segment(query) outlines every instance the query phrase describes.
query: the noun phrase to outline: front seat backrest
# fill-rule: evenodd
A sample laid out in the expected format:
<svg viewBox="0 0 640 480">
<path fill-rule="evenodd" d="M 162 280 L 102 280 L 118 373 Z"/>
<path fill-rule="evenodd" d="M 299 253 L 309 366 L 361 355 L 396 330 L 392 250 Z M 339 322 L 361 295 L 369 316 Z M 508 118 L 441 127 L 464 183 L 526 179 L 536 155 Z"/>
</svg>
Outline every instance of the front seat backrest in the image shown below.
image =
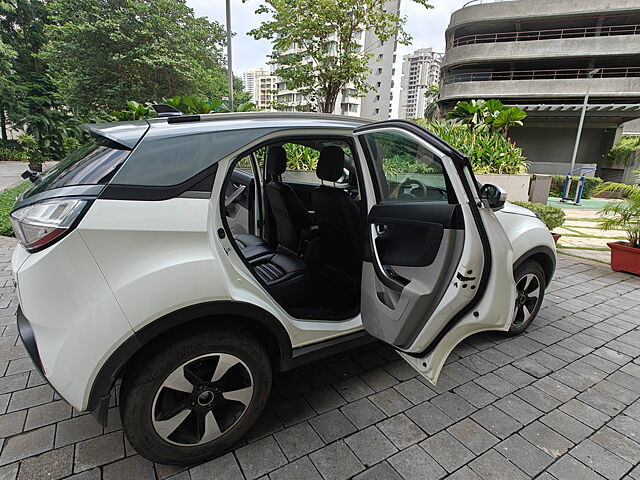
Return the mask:
<svg viewBox="0 0 640 480">
<path fill-rule="evenodd" d="M 323 184 L 315 189 L 312 193 L 313 205 L 320 229 L 321 247 L 324 262 L 342 271 L 358 276 L 361 268 L 361 222 L 358 208 L 355 202 L 344 190 Z M 315 173 L 323 181 L 335 183 L 343 176 L 345 155 L 343 149 L 337 146 L 331 146 L 322 148 Z"/>
<path fill-rule="evenodd" d="M 270 210 L 275 227 L 277 243 L 293 252 L 297 253 L 300 247 L 300 237 L 303 231 L 309 228 L 312 224 L 311 216 L 294 191 L 289 185 L 282 183 L 281 175 L 285 172 L 287 164 L 287 157 L 286 150 L 281 146 L 269 146 L 266 153 L 266 172 L 268 182 L 265 187 L 265 193 L 268 206 Z"/>
</svg>

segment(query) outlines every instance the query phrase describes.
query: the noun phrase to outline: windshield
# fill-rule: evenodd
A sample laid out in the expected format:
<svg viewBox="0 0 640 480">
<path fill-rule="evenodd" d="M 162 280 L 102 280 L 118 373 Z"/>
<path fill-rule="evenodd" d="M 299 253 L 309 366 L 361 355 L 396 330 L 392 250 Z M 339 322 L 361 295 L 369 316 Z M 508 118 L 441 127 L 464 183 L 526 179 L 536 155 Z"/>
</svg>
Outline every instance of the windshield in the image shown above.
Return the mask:
<svg viewBox="0 0 640 480">
<path fill-rule="evenodd" d="M 66 186 L 83 185 L 100 185 L 108 183 L 128 156 L 130 151 L 111 141 L 104 139 L 98 139 L 94 138 L 74 151 L 50 170 L 28 190 L 24 194 L 24 198 L 49 190 Z"/>
</svg>

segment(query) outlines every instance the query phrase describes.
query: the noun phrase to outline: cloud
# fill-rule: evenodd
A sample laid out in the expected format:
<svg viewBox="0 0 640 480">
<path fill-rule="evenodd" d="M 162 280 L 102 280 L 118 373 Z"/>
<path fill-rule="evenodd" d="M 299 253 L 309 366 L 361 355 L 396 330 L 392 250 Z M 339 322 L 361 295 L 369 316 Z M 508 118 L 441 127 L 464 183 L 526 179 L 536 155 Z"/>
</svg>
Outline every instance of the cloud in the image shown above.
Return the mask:
<svg viewBox="0 0 640 480">
<path fill-rule="evenodd" d="M 255 11 L 261 3 L 259 0 L 249 0 L 243 3 L 242 0 L 231 0 L 231 22 L 232 30 L 235 34 L 232 41 L 233 69 L 236 75 L 241 76 L 242 72 L 249 68 L 264 66 L 267 61 L 267 57 L 271 52 L 271 42 L 267 40 L 256 40 L 246 34 L 249 30 L 259 26 L 263 20 L 270 18 L 266 15 L 256 15 Z M 196 16 L 207 16 L 209 20 L 216 21 L 226 28 L 226 19 L 225 0 L 187 0 L 187 4 L 194 9 Z"/>
</svg>

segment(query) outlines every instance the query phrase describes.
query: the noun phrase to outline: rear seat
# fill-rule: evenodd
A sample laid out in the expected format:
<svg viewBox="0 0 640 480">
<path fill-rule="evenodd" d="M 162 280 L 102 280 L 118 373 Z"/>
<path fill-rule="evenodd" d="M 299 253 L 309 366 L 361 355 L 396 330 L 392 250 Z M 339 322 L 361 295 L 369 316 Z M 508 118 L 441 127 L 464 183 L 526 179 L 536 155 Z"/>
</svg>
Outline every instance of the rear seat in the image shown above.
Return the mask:
<svg viewBox="0 0 640 480">
<path fill-rule="evenodd" d="M 306 304 L 311 287 L 311 280 L 310 273 L 305 263 L 293 255 L 272 251 L 261 238 L 250 234 L 241 234 L 234 237 L 242 253 L 253 267 L 256 274 L 269 288 L 272 294 L 287 306 L 302 306 Z"/>
<path fill-rule="evenodd" d="M 268 254 L 273 253 L 273 251 L 262 238 L 251 234 L 239 234 L 234 236 L 235 241 L 246 259 L 251 262 L 251 261 Z"/>
</svg>

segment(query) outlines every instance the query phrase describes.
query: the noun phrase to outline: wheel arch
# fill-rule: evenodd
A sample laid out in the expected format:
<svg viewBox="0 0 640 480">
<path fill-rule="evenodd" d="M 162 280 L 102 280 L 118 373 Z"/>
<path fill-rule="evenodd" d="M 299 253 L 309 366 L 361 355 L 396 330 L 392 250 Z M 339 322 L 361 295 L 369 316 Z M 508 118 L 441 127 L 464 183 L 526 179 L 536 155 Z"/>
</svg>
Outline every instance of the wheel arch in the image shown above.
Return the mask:
<svg viewBox="0 0 640 480">
<path fill-rule="evenodd" d="M 527 261 L 534 261 L 540 265 L 544 271 L 546 287 L 548 286 L 552 279 L 556 268 L 556 256 L 553 250 L 547 246 L 542 245 L 527 251 L 516 260 L 513 265 L 513 269 L 514 271 L 521 265 Z"/>
<path fill-rule="evenodd" d="M 287 332 L 281 322 L 264 309 L 248 303 L 225 301 L 219 302 L 208 302 L 185 307 L 165 315 L 148 324 L 123 342 L 102 365 L 92 385 L 88 401 L 88 408 L 101 425 L 106 426 L 111 389 L 130 363 L 141 355 L 150 347 L 177 334 L 214 327 L 249 330 L 265 347 L 276 368 L 280 368 L 283 361 L 292 357 L 292 346 Z"/>
</svg>

